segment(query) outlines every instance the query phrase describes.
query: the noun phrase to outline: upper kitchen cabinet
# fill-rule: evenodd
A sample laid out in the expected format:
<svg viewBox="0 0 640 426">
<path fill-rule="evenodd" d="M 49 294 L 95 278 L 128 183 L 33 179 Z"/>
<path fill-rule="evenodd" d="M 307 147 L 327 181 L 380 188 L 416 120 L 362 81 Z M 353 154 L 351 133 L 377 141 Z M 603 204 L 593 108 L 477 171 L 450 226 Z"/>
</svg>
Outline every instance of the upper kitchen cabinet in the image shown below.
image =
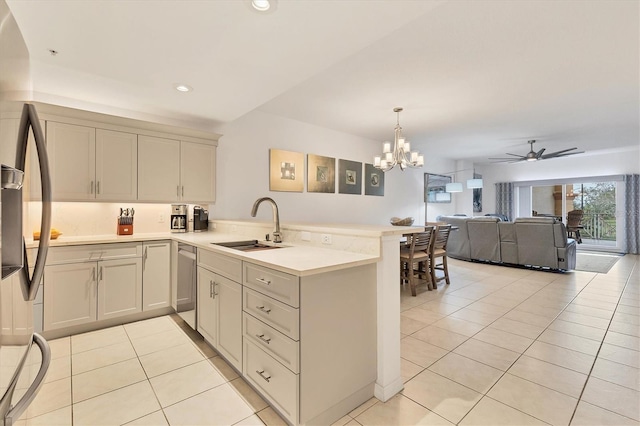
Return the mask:
<svg viewBox="0 0 640 426">
<path fill-rule="evenodd" d="M 181 141 L 181 200 L 187 202 L 215 202 L 215 180 L 216 146 Z"/>
<path fill-rule="evenodd" d="M 138 170 L 139 174 L 138 181 L 138 199 L 144 201 L 171 202 L 180 200 L 180 141 L 176 140 L 140 135 L 138 143 L 138 159 L 139 163 Z"/>
<path fill-rule="evenodd" d="M 212 145 L 140 135 L 138 141 L 138 199 L 145 201 L 170 202 L 178 201 L 187 202 L 215 202 L 215 178 L 216 146 Z"/>
<path fill-rule="evenodd" d="M 49 121 L 47 121 L 47 142 L 52 180 L 54 201 L 83 201 L 90 200 L 121 201 L 137 199 L 137 135 L 128 133 Z"/>
<path fill-rule="evenodd" d="M 137 149 L 137 135 L 124 132 L 96 129 L 96 199 L 118 201 L 137 199 L 137 184 L 138 172 Z"/>
<path fill-rule="evenodd" d="M 87 200 L 95 198 L 95 128 L 52 122 L 48 122 L 46 133 L 47 145 L 52 183 L 52 193 L 54 201 L 69 200 Z"/>
</svg>

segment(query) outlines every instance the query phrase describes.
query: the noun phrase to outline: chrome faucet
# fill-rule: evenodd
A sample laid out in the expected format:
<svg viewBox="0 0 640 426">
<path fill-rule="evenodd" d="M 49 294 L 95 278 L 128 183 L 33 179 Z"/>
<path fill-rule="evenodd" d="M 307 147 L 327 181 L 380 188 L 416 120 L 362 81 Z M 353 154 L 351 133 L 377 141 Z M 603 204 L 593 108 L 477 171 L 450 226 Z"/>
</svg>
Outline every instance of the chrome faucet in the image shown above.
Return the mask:
<svg viewBox="0 0 640 426">
<path fill-rule="evenodd" d="M 276 202 L 272 199 L 268 197 L 262 197 L 255 201 L 251 211 L 251 216 L 255 218 L 257 211 L 258 207 L 263 201 L 267 201 L 271 203 L 273 212 L 273 216 L 274 224 L 275 228 L 273 234 L 273 239 L 274 243 L 281 243 L 282 241 L 280 229 L 279 216 L 278 208 Z"/>
</svg>

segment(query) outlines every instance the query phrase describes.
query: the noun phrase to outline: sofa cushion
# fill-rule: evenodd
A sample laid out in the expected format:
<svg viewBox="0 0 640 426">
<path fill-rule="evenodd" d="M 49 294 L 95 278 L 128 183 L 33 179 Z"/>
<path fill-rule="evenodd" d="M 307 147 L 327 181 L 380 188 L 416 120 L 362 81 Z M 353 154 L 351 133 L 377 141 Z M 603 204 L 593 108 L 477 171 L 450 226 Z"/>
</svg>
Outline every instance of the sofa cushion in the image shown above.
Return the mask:
<svg viewBox="0 0 640 426">
<path fill-rule="evenodd" d="M 500 243 L 501 257 L 502 261 L 506 263 L 515 264 L 519 264 L 515 224 L 511 222 L 499 222 L 498 227 Z"/>
<path fill-rule="evenodd" d="M 498 229 L 498 225 L 499 219 L 494 217 L 479 217 L 471 219 L 467 222 L 468 233 L 471 259 L 494 261 L 498 262 L 501 260 L 500 249 L 500 243 Z"/>
</svg>

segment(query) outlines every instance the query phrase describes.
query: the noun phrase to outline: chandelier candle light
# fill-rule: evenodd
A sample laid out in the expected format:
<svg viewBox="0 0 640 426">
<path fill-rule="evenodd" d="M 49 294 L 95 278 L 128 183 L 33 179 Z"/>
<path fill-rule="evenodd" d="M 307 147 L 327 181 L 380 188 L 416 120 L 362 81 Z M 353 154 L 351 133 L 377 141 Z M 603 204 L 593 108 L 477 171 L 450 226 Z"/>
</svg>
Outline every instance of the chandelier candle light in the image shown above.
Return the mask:
<svg viewBox="0 0 640 426">
<path fill-rule="evenodd" d="M 399 113 L 404 109 L 401 107 L 397 107 L 392 110 L 397 113 L 397 123 L 395 127 L 395 133 L 393 151 L 390 142 L 383 142 L 383 155 L 374 157 L 374 167 L 378 168 L 385 172 L 391 170 L 397 165 L 403 170 L 408 167 L 417 168 L 424 166 L 424 157 L 416 151 L 411 151 L 410 147 L 410 143 L 406 141 L 402 133 L 402 129 L 399 123 Z"/>
</svg>

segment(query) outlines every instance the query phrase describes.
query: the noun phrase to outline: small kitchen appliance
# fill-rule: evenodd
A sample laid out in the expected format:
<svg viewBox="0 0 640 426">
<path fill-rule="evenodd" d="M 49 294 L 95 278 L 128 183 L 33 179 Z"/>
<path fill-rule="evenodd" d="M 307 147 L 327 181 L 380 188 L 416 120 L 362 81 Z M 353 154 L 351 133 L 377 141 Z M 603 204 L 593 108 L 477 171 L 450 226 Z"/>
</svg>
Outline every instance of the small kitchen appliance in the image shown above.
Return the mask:
<svg viewBox="0 0 640 426">
<path fill-rule="evenodd" d="M 203 208 L 199 206 L 194 206 L 193 211 L 193 232 L 200 232 L 208 230 L 208 218 L 209 212 Z"/>
<path fill-rule="evenodd" d="M 187 232 L 187 216 L 188 210 L 186 204 L 171 204 L 171 218 L 170 222 L 171 228 L 171 232 Z"/>
</svg>

